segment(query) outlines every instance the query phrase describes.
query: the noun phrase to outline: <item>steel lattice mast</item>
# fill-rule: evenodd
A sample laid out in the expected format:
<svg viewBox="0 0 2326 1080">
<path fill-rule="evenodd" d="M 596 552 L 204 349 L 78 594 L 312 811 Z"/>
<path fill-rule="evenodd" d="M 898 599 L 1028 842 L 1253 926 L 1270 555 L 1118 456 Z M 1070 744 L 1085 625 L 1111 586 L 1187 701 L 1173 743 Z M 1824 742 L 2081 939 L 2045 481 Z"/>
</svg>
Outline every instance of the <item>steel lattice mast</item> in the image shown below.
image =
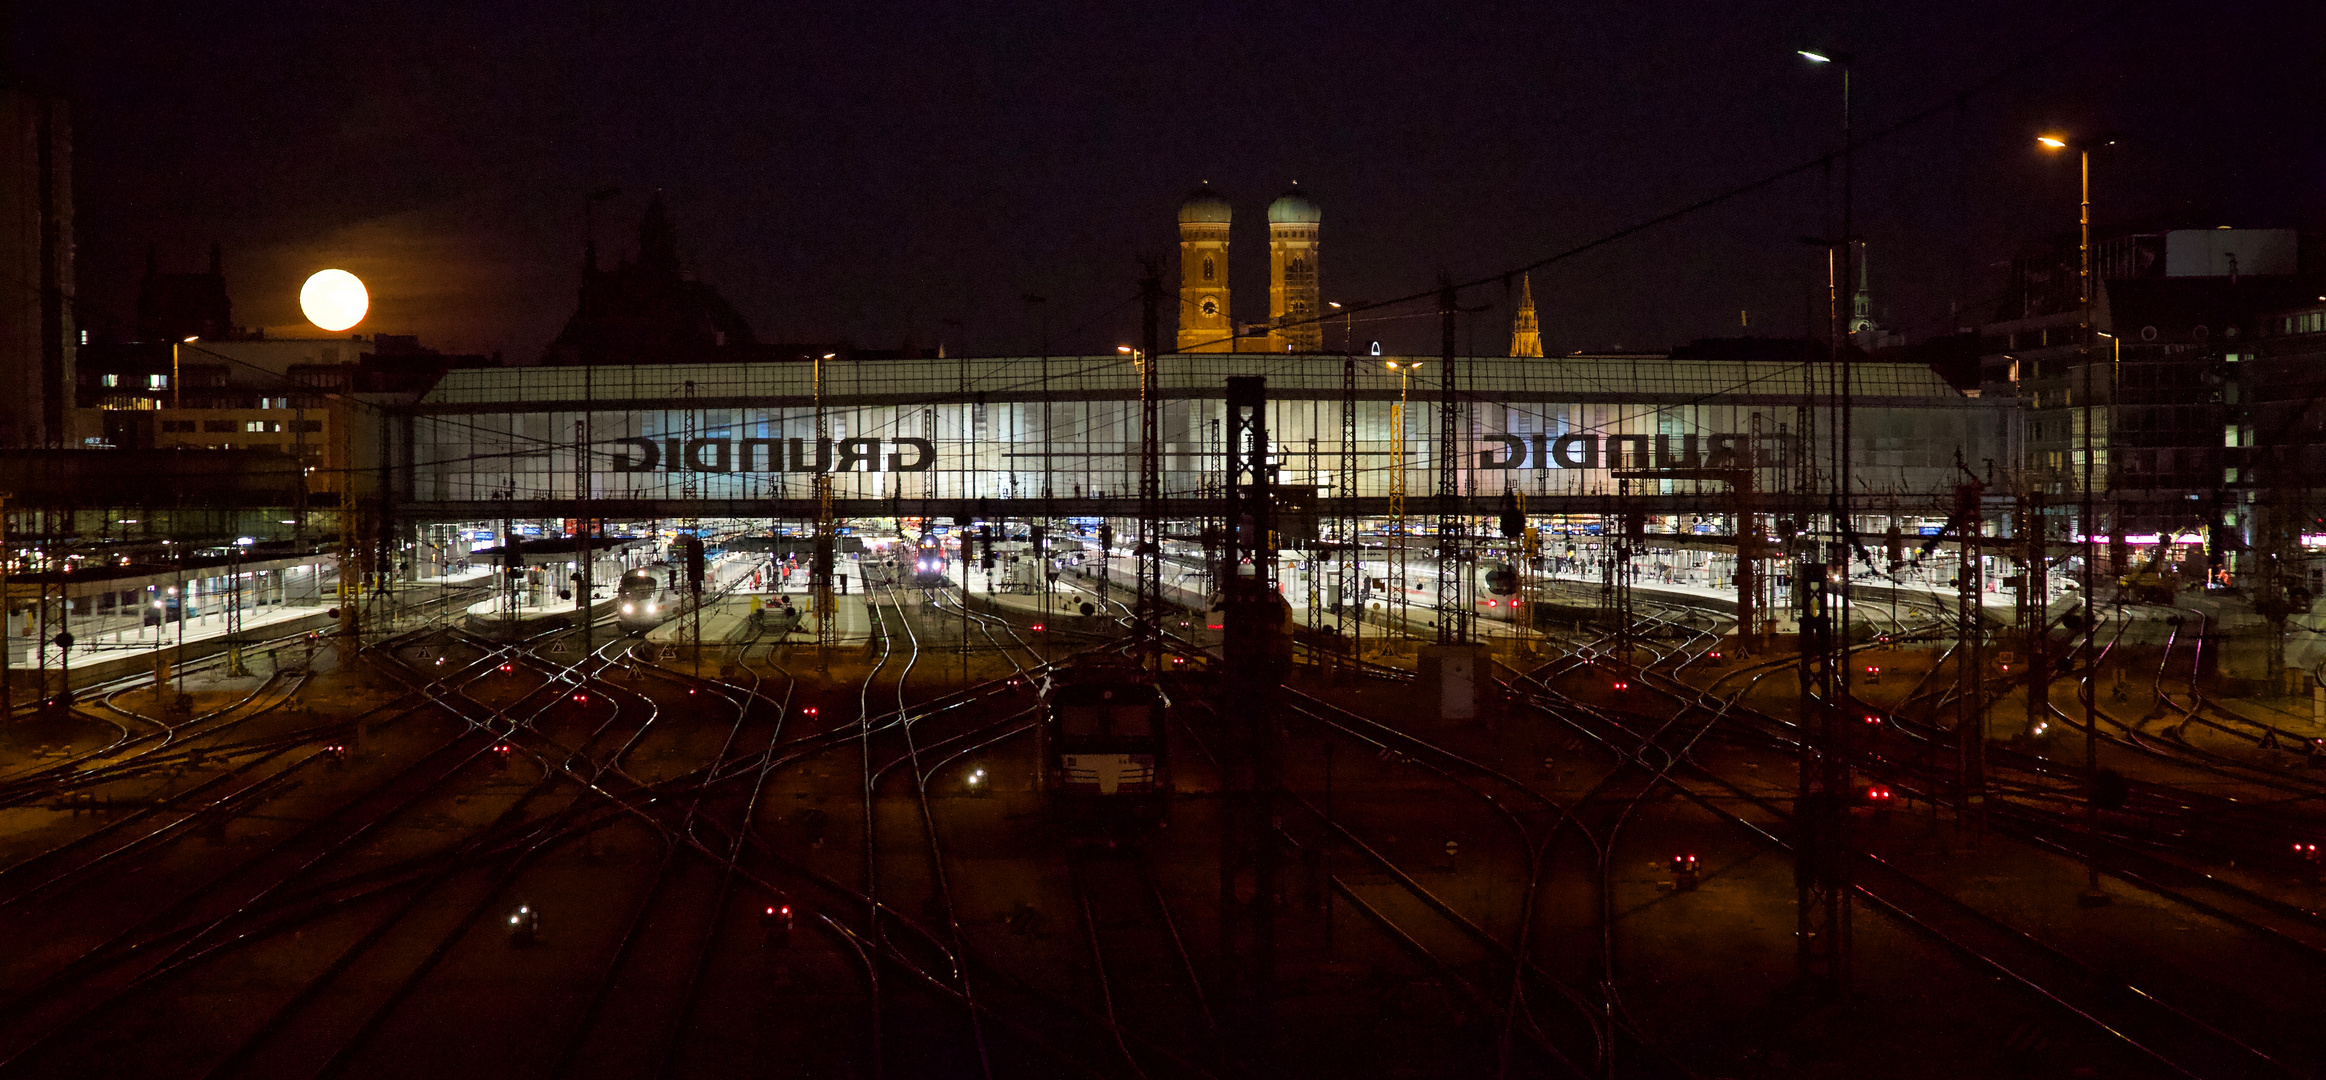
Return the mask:
<svg viewBox="0 0 2326 1080">
<path fill-rule="evenodd" d="M 1441 339 L 1441 381 L 1439 446 L 1437 456 L 1437 554 L 1436 639 L 1439 644 L 1466 643 L 1469 639 L 1469 614 L 1462 598 L 1461 557 L 1463 553 L 1458 483 L 1458 434 L 1459 418 L 1454 359 L 1457 347 L 1456 315 L 1458 311 L 1456 293 L 1449 279 L 1444 279 L 1440 293 Z"/>
<path fill-rule="evenodd" d="M 1162 629 L 1161 550 L 1163 503 L 1160 454 L 1159 314 L 1162 291 L 1157 263 L 1149 261 L 1141 286 L 1143 302 L 1142 327 L 1142 351 L 1139 356 L 1141 424 L 1138 534 L 1135 552 L 1137 564 L 1136 632 L 1148 643 L 1154 664 L 1160 666 Z"/>
</svg>

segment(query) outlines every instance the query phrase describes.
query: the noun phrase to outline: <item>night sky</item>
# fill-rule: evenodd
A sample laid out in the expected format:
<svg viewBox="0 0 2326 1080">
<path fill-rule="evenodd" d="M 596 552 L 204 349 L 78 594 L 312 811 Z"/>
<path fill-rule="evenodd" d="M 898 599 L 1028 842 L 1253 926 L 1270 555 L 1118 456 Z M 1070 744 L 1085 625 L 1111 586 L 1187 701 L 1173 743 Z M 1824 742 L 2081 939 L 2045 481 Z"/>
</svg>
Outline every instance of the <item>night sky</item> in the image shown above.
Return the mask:
<svg viewBox="0 0 2326 1080">
<path fill-rule="evenodd" d="M 610 0 L 480 3 L 91 3 L 19 5 L 13 54 L 21 80 L 69 96 L 76 112 L 80 292 L 94 337 L 125 335 L 149 243 L 167 269 L 198 270 L 212 241 L 223 244 L 238 323 L 298 334 L 296 284 L 311 270 L 341 265 L 372 283 L 375 313 L 358 331 L 415 333 L 437 347 L 534 357 L 572 309 L 588 190 L 620 187 L 598 217 L 602 250 L 628 249 L 644 199 L 663 190 L 689 264 L 742 311 L 763 339 L 1031 352 L 1045 320 L 1057 352 L 1104 350 L 1135 333 L 1138 256 L 1171 256 L 1175 202 L 1205 178 L 1236 205 L 1235 315 L 1265 316 L 1264 205 L 1294 179 L 1323 207 L 1324 296 L 1369 301 L 1428 289 L 1439 273 L 1488 276 L 1828 152 L 1838 143 L 1838 77 L 1795 56 L 1805 46 L 1854 55 L 1862 131 L 1921 110 L 2016 65 L 1994 88 L 1858 155 L 1858 216 L 1884 321 L 1920 338 L 1989 309 L 2014 251 L 2075 224 L 2074 166 L 2033 148 L 2038 130 L 2119 128 L 2128 139 L 2095 164 L 2099 226 L 2323 226 L 2326 4 L 1984 0 L 1947 4 L 1521 4 L 827 5 Z M 1547 349 L 1656 348 L 1707 335 L 1802 333 L 1823 257 L 1798 238 L 1830 233 L 1824 173 L 1817 170 L 1535 274 Z M 1358 339 L 1434 353 L 1435 320 L 1405 316 L 1359 326 Z M 1469 320 L 1478 351 L 1506 346 L 1503 290 L 1492 285 L 1464 299 L 1498 306 Z M 2032 64 L 2027 53 L 2103 18 L 2102 27 Z"/>
</svg>

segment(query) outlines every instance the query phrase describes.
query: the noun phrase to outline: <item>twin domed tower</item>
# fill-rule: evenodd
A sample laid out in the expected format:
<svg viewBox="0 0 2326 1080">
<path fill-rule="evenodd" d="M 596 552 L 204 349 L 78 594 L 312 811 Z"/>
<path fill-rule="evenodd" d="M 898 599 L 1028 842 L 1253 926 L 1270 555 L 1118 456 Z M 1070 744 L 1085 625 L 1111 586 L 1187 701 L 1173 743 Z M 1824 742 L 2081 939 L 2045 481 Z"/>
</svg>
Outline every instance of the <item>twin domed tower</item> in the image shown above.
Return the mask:
<svg viewBox="0 0 2326 1080">
<path fill-rule="evenodd" d="M 1228 259 L 1232 208 L 1205 184 L 1181 203 L 1178 212 L 1182 271 L 1177 346 L 1179 352 L 1321 352 L 1322 324 L 1312 321 L 1322 309 L 1318 272 L 1320 210 L 1295 187 L 1268 205 L 1270 264 L 1270 320 L 1263 326 L 1238 327 L 1230 317 Z"/>
</svg>

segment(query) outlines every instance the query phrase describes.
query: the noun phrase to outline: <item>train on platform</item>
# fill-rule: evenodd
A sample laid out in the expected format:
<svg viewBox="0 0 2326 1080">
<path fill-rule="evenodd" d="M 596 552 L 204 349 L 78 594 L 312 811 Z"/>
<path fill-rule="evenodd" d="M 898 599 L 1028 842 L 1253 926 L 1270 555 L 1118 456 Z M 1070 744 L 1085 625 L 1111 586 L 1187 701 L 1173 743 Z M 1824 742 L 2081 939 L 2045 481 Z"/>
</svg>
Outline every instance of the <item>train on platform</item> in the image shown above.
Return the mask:
<svg viewBox="0 0 2326 1080">
<path fill-rule="evenodd" d="M 635 568 L 625 572 L 618 583 L 615 598 L 617 625 L 626 632 L 643 633 L 661 624 L 681 609 L 682 596 L 677 587 L 676 570 L 665 563 L 650 567 Z"/>
<path fill-rule="evenodd" d="M 919 538 L 910 554 L 909 579 L 914 587 L 925 589 L 944 587 L 950 583 L 948 572 L 950 560 L 943 537 L 926 532 Z"/>
<path fill-rule="evenodd" d="M 1039 691 L 1042 709 L 1041 750 L 1046 804 L 1071 843 L 1114 845 L 1131 840 L 1160 824 L 1167 813 L 1172 789 L 1166 722 L 1172 702 L 1153 674 L 1128 661 L 1085 657 L 1052 670 Z"/>
</svg>

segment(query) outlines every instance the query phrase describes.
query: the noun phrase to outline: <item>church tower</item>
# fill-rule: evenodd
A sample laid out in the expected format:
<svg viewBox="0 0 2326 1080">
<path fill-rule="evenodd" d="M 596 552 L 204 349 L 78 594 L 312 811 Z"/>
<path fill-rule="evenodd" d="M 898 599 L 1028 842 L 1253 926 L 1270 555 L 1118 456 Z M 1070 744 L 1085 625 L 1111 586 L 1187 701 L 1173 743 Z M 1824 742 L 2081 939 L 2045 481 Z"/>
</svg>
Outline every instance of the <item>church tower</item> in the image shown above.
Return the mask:
<svg viewBox="0 0 2326 1080">
<path fill-rule="evenodd" d="M 1182 280 L 1179 300 L 1177 346 L 1179 352 L 1233 352 L 1235 333 L 1230 317 L 1228 272 L 1229 234 L 1232 215 L 1230 206 L 1210 190 L 1208 183 L 1184 199 L 1178 210 Z"/>
<path fill-rule="evenodd" d="M 1858 252 L 1857 267 L 1860 274 L 1852 304 L 1852 315 L 1848 327 L 1850 336 L 1856 338 L 1860 335 L 1869 335 L 1876 330 L 1873 321 L 1873 304 L 1868 281 L 1866 253 L 1861 245 Z"/>
<path fill-rule="evenodd" d="M 1535 304 L 1531 292 L 1531 283 L 1528 276 L 1522 275 L 1520 296 L 1513 322 L 1510 355 L 1514 357 L 1543 357 L 1543 352 Z"/>
<path fill-rule="evenodd" d="M 1278 198 L 1268 207 L 1271 276 L 1270 311 L 1272 331 L 1268 339 L 1271 352 L 1322 352 L 1322 324 L 1312 321 L 1322 309 L 1318 272 L 1318 231 L 1322 213 L 1296 187 Z"/>
</svg>

